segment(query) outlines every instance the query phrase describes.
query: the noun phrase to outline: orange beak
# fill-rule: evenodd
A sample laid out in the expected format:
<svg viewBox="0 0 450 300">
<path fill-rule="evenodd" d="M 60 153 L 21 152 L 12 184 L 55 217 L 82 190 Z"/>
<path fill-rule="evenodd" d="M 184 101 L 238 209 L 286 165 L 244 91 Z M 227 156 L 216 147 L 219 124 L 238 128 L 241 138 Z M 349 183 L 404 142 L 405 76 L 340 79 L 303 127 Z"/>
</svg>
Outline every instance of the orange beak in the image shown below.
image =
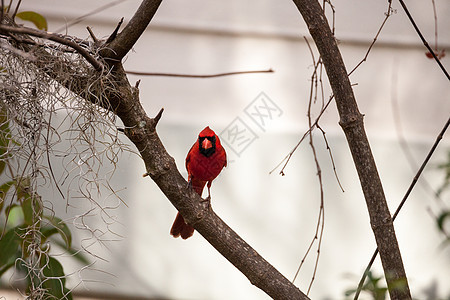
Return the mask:
<svg viewBox="0 0 450 300">
<path fill-rule="evenodd" d="M 204 149 L 208 149 L 212 147 L 212 144 L 210 140 L 206 138 L 202 141 L 202 148 Z"/>
</svg>

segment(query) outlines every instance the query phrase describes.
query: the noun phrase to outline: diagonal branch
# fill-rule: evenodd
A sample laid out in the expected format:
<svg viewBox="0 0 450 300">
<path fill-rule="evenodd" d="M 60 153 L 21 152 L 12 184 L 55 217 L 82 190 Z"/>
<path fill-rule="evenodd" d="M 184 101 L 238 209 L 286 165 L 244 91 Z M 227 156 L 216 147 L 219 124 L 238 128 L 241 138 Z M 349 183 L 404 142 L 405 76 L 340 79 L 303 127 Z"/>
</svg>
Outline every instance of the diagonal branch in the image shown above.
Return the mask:
<svg viewBox="0 0 450 300">
<path fill-rule="evenodd" d="M 437 56 L 424 37 L 421 32 L 406 6 L 405 2 L 403 0 L 399 0 L 400 3 L 407 16 L 418 35 L 422 42 L 434 59 L 448 80 L 450 80 L 450 76 L 446 69 L 442 64 L 439 57 Z"/>
<path fill-rule="evenodd" d="M 365 131 L 363 121 L 363 116 L 359 111 L 345 66 L 335 39 L 318 0 L 293 0 L 302 15 L 315 42 L 324 63 L 331 86 L 336 99 L 336 103 L 340 117 L 340 124 L 346 136 L 359 177 L 369 213 L 372 228 L 379 251 L 389 290 L 391 299 L 411 299 L 410 293 L 398 243 L 396 237 L 391 216 L 387 204 L 382 185 Z"/>
<path fill-rule="evenodd" d="M 178 170 L 174 160 L 166 151 L 156 131 L 156 126 L 161 117 L 162 110 L 153 118 L 148 117 L 140 102 L 138 88 L 130 85 L 120 60 L 124 56 L 108 56 L 107 48 L 111 53 L 124 55 L 134 44 L 146 26 L 142 27 L 134 37 L 129 39 L 125 32 L 134 29 L 129 24 L 144 19 L 148 22 L 152 19 L 141 15 L 152 6 L 155 10 L 161 1 L 148 1 L 144 0 L 140 8 L 128 25 L 111 43 L 102 54 L 105 59 L 116 59 L 114 66 L 109 72 L 84 74 L 74 68 L 65 66 L 64 61 L 58 59 L 43 49 L 32 53 L 39 58 L 35 63 L 39 67 L 49 76 L 82 98 L 114 113 L 121 119 L 125 127 L 124 133 L 135 145 L 139 151 L 146 167 L 147 173 L 171 202 L 183 216 L 186 221 L 190 224 L 220 253 L 249 279 L 251 283 L 261 289 L 273 299 L 296 299 L 305 300 L 310 299 L 277 270 L 271 265 L 216 215 L 210 206 L 205 206 L 205 203 L 197 193 L 187 187 L 187 183 Z M 101 89 L 108 103 L 98 102 L 96 97 L 83 91 Z M 70 84 L 60 77 L 62 73 L 71 74 Z M 25 51 L 32 51 L 32 47 L 23 47 Z M 53 64 L 45 63 L 51 60 L 55 60 Z M 106 77 L 109 80 L 100 80 Z"/>
<path fill-rule="evenodd" d="M 105 46 L 100 53 L 105 59 L 109 59 L 115 61 L 121 61 L 124 56 L 130 51 L 147 27 L 161 4 L 162 0 L 143 0 L 136 12 L 122 31 L 117 36 L 117 37 Z"/>
<path fill-rule="evenodd" d="M 146 166 L 147 173 L 171 202 L 183 216 L 187 222 L 191 225 L 220 253 L 249 279 L 251 283 L 261 289 L 274 299 L 310 299 L 305 295 L 299 289 L 272 266 L 215 214 L 211 207 L 207 205 L 199 195 L 191 189 L 187 188 L 187 183 L 178 170 L 174 160 L 167 152 L 157 134 L 156 125 L 162 115 L 161 110 L 155 118 L 149 118 L 140 103 L 138 89 L 129 85 L 118 90 L 129 91 L 121 100 L 121 110 L 116 113 L 123 123 L 126 129 L 124 131 L 127 136 L 137 147 Z M 125 72 L 119 62 L 116 68 L 116 77 L 120 79 L 121 84 L 126 85 Z"/>
</svg>

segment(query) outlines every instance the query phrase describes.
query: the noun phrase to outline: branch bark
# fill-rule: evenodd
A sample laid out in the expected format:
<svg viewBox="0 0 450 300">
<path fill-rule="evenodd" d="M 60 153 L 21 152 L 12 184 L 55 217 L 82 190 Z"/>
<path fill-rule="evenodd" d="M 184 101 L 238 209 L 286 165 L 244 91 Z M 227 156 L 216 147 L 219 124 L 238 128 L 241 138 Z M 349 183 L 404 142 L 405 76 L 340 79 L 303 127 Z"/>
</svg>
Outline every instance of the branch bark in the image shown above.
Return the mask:
<svg viewBox="0 0 450 300">
<path fill-rule="evenodd" d="M 166 151 L 156 132 L 156 120 L 148 117 L 140 104 L 137 88 L 129 86 L 131 93 L 122 99 L 121 112 L 117 113 L 126 127 L 125 133 L 136 146 L 140 152 L 146 166 L 147 173 L 171 202 L 181 213 L 187 222 L 191 225 L 219 252 L 248 278 L 252 284 L 258 287 L 275 299 L 310 299 L 272 266 L 215 214 L 211 207 L 206 205 L 200 196 L 188 187 L 187 182 L 178 171 L 174 160 Z M 121 67 L 119 71 L 124 79 L 125 73 Z"/>
<path fill-rule="evenodd" d="M 101 50 L 100 54 L 103 58 L 115 61 L 120 61 L 132 48 L 145 30 L 156 13 L 162 1 L 163 0 L 143 0 L 136 12 L 122 31 L 109 43 Z"/>
<path fill-rule="evenodd" d="M 391 299 L 411 299 L 409 288 L 391 216 L 388 207 L 381 182 L 366 134 L 364 129 L 363 116 L 359 111 L 341 54 L 323 11 L 317 0 L 293 0 L 304 19 L 313 38 L 324 63 L 333 92 L 340 117 L 340 124 L 346 136 L 359 177 L 369 213 L 371 225 L 379 251 Z"/>
<path fill-rule="evenodd" d="M 128 25 L 111 43 L 102 48 L 99 61 L 108 64 L 101 70 L 111 70 L 107 74 L 110 78 L 102 88 L 109 103 L 96 103 L 97 99 L 86 92 L 88 86 L 92 89 L 99 81 L 91 74 L 84 76 L 69 66 L 63 70 L 74 74 L 69 84 L 66 79 L 68 75 L 61 71 L 65 63 L 43 49 L 33 52 L 35 56 L 39 55 L 41 59 L 34 63 L 41 68 L 48 75 L 81 97 L 115 113 L 122 121 L 125 127 L 124 133 L 135 144 L 141 155 L 146 167 L 147 173 L 171 202 L 182 214 L 185 220 L 190 224 L 220 253 L 249 279 L 251 283 L 259 288 L 274 299 L 297 299 L 303 300 L 310 299 L 261 256 L 216 215 L 210 206 L 205 206 L 203 199 L 191 189 L 176 167 L 175 161 L 166 151 L 156 131 L 156 126 L 161 116 L 162 111 L 154 118 L 148 117 L 140 103 L 138 88 L 130 85 L 120 61 L 133 46 L 143 32 L 150 21 L 161 1 L 144 0 Z M 106 75 L 101 72 L 93 72 L 99 77 Z M 32 51 L 32 47 L 22 47 L 26 51 Z M 26 36 L 26 32 L 20 32 L 21 36 Z M 52 64 L 46 63 L 53 60 Z"/>
</svg>

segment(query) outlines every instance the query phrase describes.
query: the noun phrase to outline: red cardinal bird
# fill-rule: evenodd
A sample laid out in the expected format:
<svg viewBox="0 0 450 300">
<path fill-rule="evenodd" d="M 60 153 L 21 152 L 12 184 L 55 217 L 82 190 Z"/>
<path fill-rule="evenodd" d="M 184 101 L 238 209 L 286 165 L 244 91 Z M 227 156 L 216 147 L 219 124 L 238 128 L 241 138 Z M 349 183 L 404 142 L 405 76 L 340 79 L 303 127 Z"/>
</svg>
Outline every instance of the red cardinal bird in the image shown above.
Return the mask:
<svg viewBox="0 0 450 300">
<path fill-rule="evenodd" d="M 188 182 L 201 197 L 205 185 L 207 182 L 208 192 L 208 201 L 210 198 L 210 189 L 212 182 L 219 174 L 223 168 L 227 165 L 226 154 L 225 150 L 222 146 L 218 137 L 213 130 L 207 127 L 200 132 L 197 142 L 191 147 L 186 158 L 186 168 L 188 172 Z M 186 223 L 179 211 L 169 233 L 176 238 L 180 236 L 184 239 L 186 239 L 192 236 L 194 232 L 194 228 Z"/>
</svg>

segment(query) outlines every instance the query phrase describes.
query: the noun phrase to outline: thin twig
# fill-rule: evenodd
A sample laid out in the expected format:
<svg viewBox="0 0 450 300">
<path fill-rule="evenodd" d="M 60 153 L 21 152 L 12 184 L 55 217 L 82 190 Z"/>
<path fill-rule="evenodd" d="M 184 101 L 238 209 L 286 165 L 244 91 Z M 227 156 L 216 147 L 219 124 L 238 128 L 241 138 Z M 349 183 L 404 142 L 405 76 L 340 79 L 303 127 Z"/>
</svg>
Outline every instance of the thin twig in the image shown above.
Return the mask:
<svg viewBox="0 0 450 300">
<path fill-rule="evenodd" d="M 87 26 L 86 28 L 88 31 L 91 37 L 95 44 L 96 42 L 97 44 L 98 40 L 94 33 L 90 27 L 91 26 Z"/>
<path fill-rule="evenodd" d="M 323 86 L 322 77 L 323 64 L 320 58 L 318 64 L 316 64 L 314 53 L 310 44 L 306 37 L 304 35 L 304 39 L 307 45 L 311 55 L 314 67 L 313 76 L 312 74 L 311 82 L 314 82 L 315 88 L 315 98 L 314 102 L 316 101 L 317 93 L 317 83 L 319 82 L 321 89 L 320 88 L 322 101 L 321 103 L 322 107 L 319 115 L 315 121 L 305 134 L 302 137 L 295 147 L 291 151 L 274 169 L 269 172 L 270 174 L 276 169 L 284 162 L 286 162 L 280 172 L 281 175 L 284 175 L 284 170 L 292 156 L 307 135 L 311 133 L 314 129 L 314 127 L 318 127 L 321 131 L 328 151 L 329 152 L 333 169 L 336 179 L 342 191 L 345 192 L 340 182 L 335 165 L 331 150 L 326 137 L 325 132 L 318 124 L 318 122 L 321 116 L 325 111 L 333 98 L 332 95 L 326 104 L 324 100 L 325 99 Z M 320 65 L 318 80 L 314 79 L 317 74 L 317 70 Z M 334 15 L 334 7 L 333 9 L 333 17 Z M 312 85 L 311 90 L 312 92 Z"/>
<path fill-rule="evenodd" d="M 447 78 L 449 80 L 450 80 L 450 76 L 449 74 L 436 55 L 433 50 L 429 45 L 428 43 L 422 34 L 420 30 L 416 24 L 412 16 L 406 6 L 406 5 L 403 0 L 399 0 L 400 3 L 408 18 L 419 36 L 424 45 L 428 50 L 431 54 L 440 68 Z"/>
<path fill-rule="evenodd" d="M 64 199 L 65 199 L 64 195 L 57 181 L 53 170 L 52 165 L 50 158 L 50 137 L 51 123 L 53 114 L 51 111 L 49 114 L 48 121 L 47 130 L 45 138 L 45 145 L 47 149 L 45 152 L 46 152 L 47 161 L 51 177 L 58 191 L 62 197 Z"/>
<path fill-rule="evenodd" d="M 318 160 L 313 138 L 311 131 L 313 130 L 312 117 L 312 105 L 317 102 L 318 84 L 320 81 L 320 86 L 322 101 L 321 112 L 324 107 L 323 103 L 324 103 L 323 85 L 321 80 L 322 72 L 318 74 L 317 70 L 322 67 L 323 64 L 321 60 L 316 63 L 313 52 L 307 41 L 310 51 L 314 66 L 314 70 L 311 76 L 311 82 L 309 99 L 307 116 L 308 118 L 308 124 L 310 129 L 309 134 L 311 151 L 312 151 L 316 167 L 319 185 L 320 195 L 320 199 L 319 216 L 318 216 L 316 228 L 314 236 L 310 243 L 308 248 L 301 261 L 294 276 L 293 283 L 295 281 L 310 251 L 317 240 L 318 240 L 317 251 L 313 272 L 307 292 L 308 296 L 316 276 L 318 264 L 320 256 L 320 252 L 324 228 L 324 195 L 322 175 L 320 164 Z M 316 121 L 314 126 L 318 125 Z"/>
<path fill-rule="evenodd" d="M 316 119 L 310 128 L 306 131 L 300 140 L 289 153 L 284 159 L 269 172 L 270 175 L 272 173 L 277 169 L 284 163 L 284 164 L 280 172 L 281 175 L 285 175 L 284 170 L 286 167 L 291 158 L 297 149 L 303 141 L 307 135 L 311 133 L 311 132 L 318 123 L 321 117 L 330 104 L 334 98 L 334 95 L 332 95 L 327 102 L 324 107 L 316 118 Z"/>
<path fill-rule="evenodd" d="M 342 192 L 345 192 L 341 183 L 338 176 L 337 171 L 332 153 L 331 148 L 326 137 L 326 133 L 317 123 L 316 125 L 317 129 L 319 129 L 322 133 L 324 140 L 326 144 L 326 148 L 328 151 L 329 152 L 330 160 L 332 164 L 333 171 L 335 175 L 335 177 Z"/>
<path fill-rule="evenodd" d="M 23 0 L 19 0 L 17 4 L 14 12 L 11 18 L 13 19 L 11 20 L 14 20 L 16 15 L 17 15 L 18 10 L 22 1 Z"/>
<path fill-rule="evenodd" d="M 320 254 L 321 245 L 323 236 L 324 226 L 324 194 L 322 176 L 321 168 L 318 160 L 316 151 L 313 140 L 313 136 L 314 135 L 310 134 L 310 145 L 313 155 L 316 167 L 319 184 L 320 196 L 320 201 L 319 214 L 317 222 L 315 235 L 312 244 L 318 239 L 317 252 L 314 268 L 311 280 L 307 292 L 308 296 L 313 283 L 314 282 L 317 270 Z M 311 127 L 311 112 L 309 109 L 308 114 L 308 120 Z"/>
<path fill-rule="evenodd" d="M 372 48 L 375 44 L 378 38 L 388 19 L 392 14 L 393 13 L 391 0 L 390 0 L 388 6 L 386 13 L 385 12 L 385 17 L 375 36 L 366 53 L 364 57 L 348 74 L 349 77 L 360 65 L 366 61 Z"/>
<path fill-rule="evenodd" d="M 68 28 L 79 23 L 88 17 L 94 15 L 107 9 L 123 2 L 128 1 L 126 0 L 116 0 L 118 1 L 111 2 L 97 8 L 81 16 L 74 19 L 63 26 L 55 30 L 55 32 L 60 32 L 67 29 Z"/>
<path fill-rule="evenodd" d="M 114 30 L 108 38 L 105 43 L 107 44 L 108 43 L 112 42 L 116 37 L 121 26 L 123 22 L 124 18 L 122 17 Z"/>
<path fill-rule="evenodd" d="M 439 143 L 442 139 L 444 135 L 450 124 L 450 117 L 445 124 L 443 128 L 437 137 L 433 145 L 422 164 L 414 178 L 404 197 L 394 213 L 392 217 L 394 221 L 405 203 L 414 187 L 418 180 L 425 167 L 428 163 L 432 156 Z"/>
<path fill-rule="evenodd" d="M 125 27 L 112 42 L 106 45 L 101 49 L 100 54 L 105 60 L 110 61 L 114 64 L 122 59 L 132 48 L 146 29 L 152 19 L 156 13 L 162 1 L 163 0 L 142 0 L 141 4 Z"/>
<path fill-rule="evenodd" d="M 9 5 L 7 7 L 6 13 L 9 14 L 12 4 L 13 0 L 10 0 L 9 3 Z"/>
<path fill-rule="evenodd" d="M 0 25 L 3 21 L 4 15 L 5 6 L 4 5 L 4 0 L 1 0 L 1 4 L 0 19 Z"/>
<path fill-rule="evenodd" d="M 210 78 L 226 76 L 235 75 L 245 74 L 260 73 L 271 73 L 275 72 L 271 69 L 266 70 L 243 71 L 230 72 L 214 74 L 200 75 L 185 74 L 165 73 L 147 72 L 129 71 L 125 71 L 127 74 L 145 76 L 158 76 L 175 77 L 196 78 Z"/>
<path fill-rule="evenodd" d="M 314 239 L 312 240 L 312 244 L 318 239 L 317 249 L 317 253 L 315 261 L 314 268 L 311 280 L 307 291 L 308 296 L 316 276 L 318 264 L 320 256 L 320 252 L 323 235 L 324 227 L 324 194 L 322 177 L 322 173 L 319 161 L 317 155 L 314 143 L 313 135 L 310 132 L 309 136 L 310 140 L 310 147 L 313 154 L 314 160 L 316 167 L 318 181 L 319 185 L 320 197 L 319 216 L 318 217 Z M 321 79 L 322 73 L 323 63 L 319 57 L 317 64 L 312 76 L 311 89 L 309 102 L 307 115 L 308 119 L 308 124 L 311 129 L 312 125 L 312 105 L 317 102 L 318 82 L 320 87 L 322 99 L 322 105 L 321 112 L 323 109 L 324 98 L 323 89 L 323 83 Z M 320 71 L 318 76 L 317 70 L 321 70 Z M 313 92 L 314 88 L 314 97 L 312 96 Z M 316 123 L 316 127 L 319 125 Z"/>
</svg>

